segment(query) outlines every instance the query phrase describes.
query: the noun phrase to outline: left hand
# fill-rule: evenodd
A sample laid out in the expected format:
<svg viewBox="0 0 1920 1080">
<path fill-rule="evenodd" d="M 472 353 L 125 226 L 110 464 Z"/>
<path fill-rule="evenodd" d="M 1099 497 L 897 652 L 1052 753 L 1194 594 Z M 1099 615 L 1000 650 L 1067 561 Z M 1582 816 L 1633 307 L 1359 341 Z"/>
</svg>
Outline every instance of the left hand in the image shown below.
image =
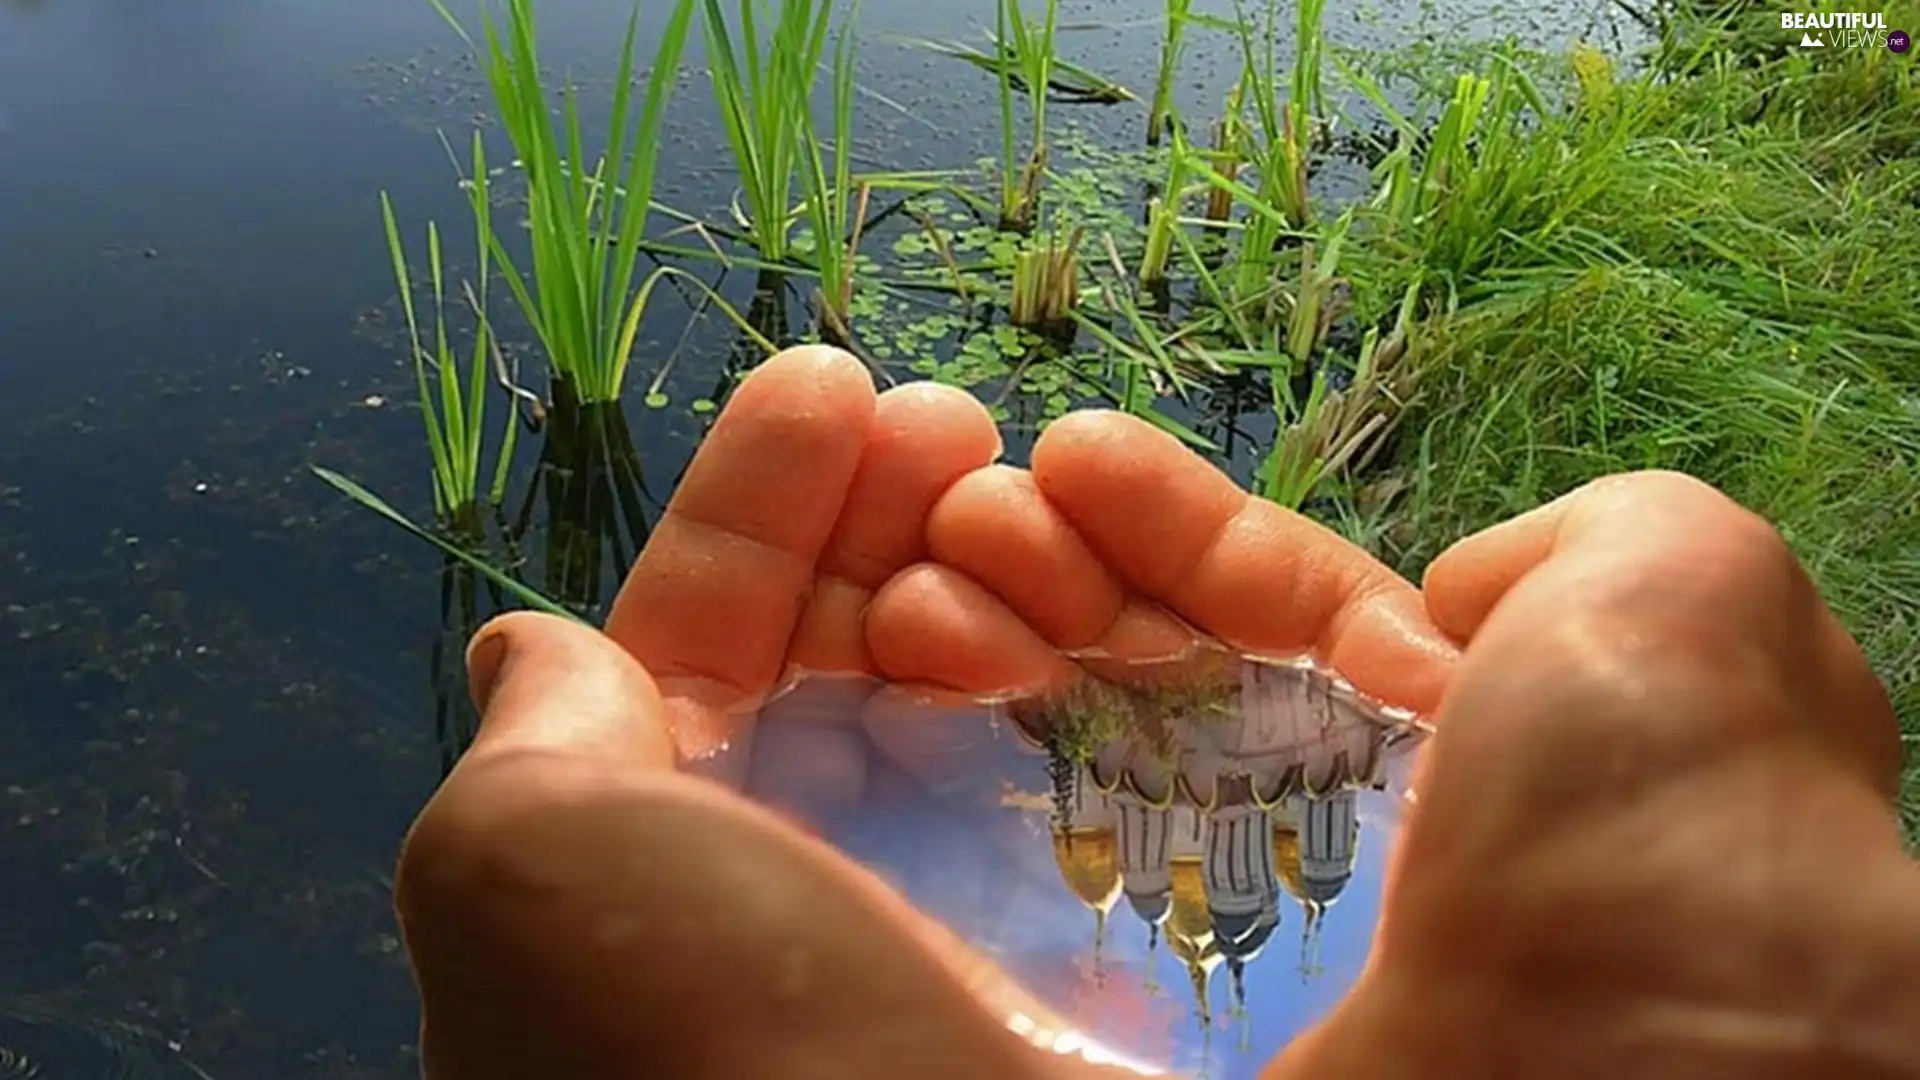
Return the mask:
<svg viewBox="0 0 1920 1080">
<path fill-rule="evenodd" d="M 1093 510 L 1115 576 L 1071 546 L 1076 534 L 1009 470 L 985 469 L 999 449 L 993 422 L 970 396 L 920 384 L 876 396 L 863 368 L 845 355 L 811 348 L 782 354 L 745 380 L 710 433 L 620 594 L 604 634 L 534 614 L 507 615 L 480 632 L 469 653 L 472 688 L 484 718 L 478 738 L 409 832 L 396 881 L 397 908 L 423 1000 L 422 1059 L 434 1080 L 756 1077 L 1058 1078 L 1111 1074 L 1078 1058 L 1042 1052 L 1006 1026 L 1014 1012 L 1050 1024 L 1050 1013 L 867 871 L 773 812 L 726 788 L 741 783 L 805 817 L 861 795 L 870 780 L 867 732 L 909 768 L 934 732 L 857 701 L 815 724 L 755 710 L 791 669 L 877 675 L 967 692 L 1056 686 L 1077 670 L 1056 651 L 1084 638 L 1124 653 L 1178 628 L 1127 579 L 1159 582 L 1175 610 L 1211 605 L 1217 618 L 1196 620 L 1253 647 L 1315 646 L 1331 653 L 1365 689 L 1415 707 L 1435 698 L 1452 648 L 1428 623 L 1414 588 L 1336 536 L 1245 493 L 1189 455 L 1178 464 L 1132 426 L 1105 443 L 1110 417 L 1063 422 L 1056 444 L 1077 430 L 1095 438 L 1079 466 L 1095 499 L 1104 475 L 1165 468 L 1151 515 L 1137 503 Z M 968 533 L 966 505 L 1000 498 L 1010 529 Z M 719 785 L 686 775 L 684 766 L 746 760 Z"/>
<path fill-rule="evenodd" d="M 790 669 L 872 674 L 861 623 L 873 589 L 924 555 L 925 513 L 953 481 L 998 455 L 998 432 L 982 408 L 963 392 L 921 384 L 877 395 L 862 365 L 833 350 L 792 349 L 745 379 L 706 439 L 618 597 L 604 635 L 546 615 L 510 614 L 484 628 L 469 648 L 470 687 L 483 715 L 478 737 L 409 831 L 396 880 L 396 907 L 423 1001 L 423 1069 L 437 1080 L 636 1077 L 869 1076 L 900 1069 L 917 1077 L 1055 1076 L 1058 1062 L 1035 1053 L 1002 1023 L 1007 1011 L 1038 1006 L 868 873 L 772 812 L 726 789 L 745 782 L 806 810 L 857 796 L 868 780 L 858 701 L 836 724 L 755 724 L 756 708 Z M 747 772 L 696 780 L 681 767 L 745 761 Z"/>
</svg>

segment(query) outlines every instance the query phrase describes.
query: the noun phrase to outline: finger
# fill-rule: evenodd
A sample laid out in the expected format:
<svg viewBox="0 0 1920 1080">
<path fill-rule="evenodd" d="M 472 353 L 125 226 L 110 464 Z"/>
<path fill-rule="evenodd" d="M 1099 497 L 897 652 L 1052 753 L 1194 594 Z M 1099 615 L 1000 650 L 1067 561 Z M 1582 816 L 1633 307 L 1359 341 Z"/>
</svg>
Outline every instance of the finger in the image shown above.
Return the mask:
<svg viewBox="0 0 1920 1080">
<path fill-rule="evenodd" d="M 794 673 L 834 676 L 810 679 L 761 713 L 747 784 L 753 796 L 820 830 L 828 828 L 860 805 L 869 771 L 867 746 L 860 722 L 864 701 L 879 683 L 863 678 L 874 670 L 866 649 L 862 621 L 873 591 L 902 568 L 924 557 L 926 513 L 956 479 L 989 463 L 1002 449 L 997 426 L 976 399 L 957 388 L 918 382 L 892 389 L 879 396 L 865 447 L 839 517 L 819 559 L 817 578 L 790 645 L 787 662 Z"/>
<path fill-rule="evenodd" d="M 661 767 L 669 762 L 658 698 L 625 653 L 589 631 L 524 616 L 497 628 L 476 651 L 476 683 L 486 704 L 481 736 L 408 834 L 396 882 L 396 903 L 423 1001 L 422 1052 L 427 1076 L 449 1080 L 552 1076 L 581 1080 L 632 1076 L 637 1068 L 691 1079 L 770 1075 L 867 1076 L 899 1071 L 936 1077 L 1063 1075 L 1007 1029 L 1012 1015 L 1049 1015 L 990 966 L 916 913 L 871 875 L 726 790 Z M 715 1003 L 724 1003 L 727 1024 L 714 1024 Z"/>
<path fill-rule="evenodd" d="M 773 686 L 813 579 L 817 560 L 838 518 L 864 448 L 875 408 L 873 387 L 865 367 L 842 351 L 811 347 L 787 350 L 744 379 L 696 454 L 666 511 L 620 591 L 607 621 L 607 633 L 652 672 L 668 702 L 667 720 L 685 757 L 701 759 L 738 735 L 740 710 L 752 707 Z"/>
<path fill-rule="evenodd" d="M 982 405 L 964 390 L 932 383 L 913 383 L 881 393 L 855 475 L 818 564 L 820 579 L 803 615 L 793 641 L 791 661 L 799 667 L 816 672 L 871 672 L 861 629 L 861 614 L 872 594 L 895 573 L 925 557 L 927 513 L 957 480 L 991 462 L 1002 451 L 998 429 Z"/>
<path fill-rule="evenodd" d="M 900 572 L 876 593 L 866 613 L 865 632 L 877 671 L 891 680 L 934 684 L 967 695 L 1016 696 L 1053 694 L 1078 678 L 1080 672 L 1011 609 L 964 574 L 936 563 L 922 563 Z"/>
<path fill-rule="evenodd" d="M 1049 642 L 1065 650 L 1090 646 L 1114 623 L 1124 602 L 1124 589 L 1068 522 L 1041 493 L 1030 471 L 1004 466 L 976 470 L 956 483 L 934 508 L 927 522 L 927 543 L 933 559 L 968 575 L 1002 600 Z"/>
<path fill-rule="evenodd" d="M 604 634 L 562 618 L 522 611 L 493 619 L 474 636 L 467 651 L 469 692 L 485 720 L 457 769 L 478 768 L 491 759 L 528 754 L 549 754 L 590 761 L 615 770 L 650 770 L 672 768 L 673 747 L 662 724 L 662 701 L 651 677 L 627 652 Z"/>
<path fill-rule="evenodd" d="M 1250 494 L 1170 436 L 1135 418 L 1108 411 L 1071 414 L 1052 424 L 1039 438 L 1032 456 L 1035 484 L 1092 552 L 1127 585 L 1239 649 L 1264 654 L 1313 653 L 1370 695 L 1423 713 L 1435 709 L 1456 658 L 1456 648 L 1431 625 L 1417 590 L 1389 568 L 1323 526 Z"/>
<path fill-rule="evenodd" d="M 1606 478 L 1455 545 L 1430 565 L 1423 590 L 1435 623 L 1458 641 L 1475 641 L 1499 611 L 1517 639 L 1546 626 L 1603 622 L 1619 632 L 1593 644 L 1594 661 L 1615 664 L 1624 672 L 1675 663 L 1691 665 L 1699 675 L 1725 674 L 1743 659 L 1800 706 L 1799 716 L 1834 718 L 1826 726 L 1880 791 L 1896 791 L 1902 754 L 1892 705 L 1861 650 L 1820 599 L 1809 576 L 1772 525 L 1707 484 L 1678 472 L 1643 472 Z"/>
</svg>

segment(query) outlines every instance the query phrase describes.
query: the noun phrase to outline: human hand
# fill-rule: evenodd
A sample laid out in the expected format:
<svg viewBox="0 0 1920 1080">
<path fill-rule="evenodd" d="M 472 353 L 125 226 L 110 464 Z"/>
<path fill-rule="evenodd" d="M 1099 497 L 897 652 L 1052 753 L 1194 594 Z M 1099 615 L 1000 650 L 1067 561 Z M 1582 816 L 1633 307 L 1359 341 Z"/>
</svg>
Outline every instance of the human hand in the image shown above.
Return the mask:
<svg viewBox="0 0 1920 1080">
<path fill-rule="evenodd" d="M 1900 755 L 1885 693 L 1773 529 L 1697 480 L 1658 472 L 1611 478 L 1457 545 L 1432 566 L 1424 586 L 1426 619 L 1407 607 L 1405 591 L 1353 551 L 1295 517 L 1252 501 L 1175 442 L 1126 417 L 1085 415 L 1055 424 L 1037 446 L 1031 474 L 994 467 L 962 480 L 929 517 L 930 548 L 943 565 L 911 568 L 880 593 L 868 619 L 878 661 L 890 675 L 984 685 L 1055 668 L 1059 649 L 1130 640 L 1164 608 L 1252 652 L 1314 650 L 1375 696 L 1418 708 L 1444 698 L 1388 878 L 1377 942 L 1362 978 L 1334 1014 L 1269 1065 L 1268 1078 L 1639 1077 L 1894 1076 L 1920 1071 L 1920 890 L 1888 804 Z M 1458 664 L 1433 640 L 1432 625 L 1465 648 Z M 1010 536 L 1017 559 L 984 539 Z"/>
<path fill-rule="evenodd" d="M 861 701 L 841 699 L 841 724 L 755 714 L 789 669 L 872 675 L 860 621 L 872 589 L 924 554 L 925 512 L 953 480 L 988 463 L 1000 446 L 987 413 L 963 392 L 920 384 L 876 396 L 863 367 L 844 354 L 803 348 L 770 360 L 740 386 L 701 448 L 621 592 L 604 635 L 555 618 L 520 613 L 492 622 L 469 648 L 470 683 L 484 717 L 477 738 L 409 832 L 396 881 L 396 906 L 423 1000 L 422 1061 L 435 1080 L 542 1077 L 849 1077 L 904 1071 L 923 1078 L 1054 1076 L 1077 1067 L 1035 1053 L 1003 1024 L 1008 1011 L 1039 1012 L 1038 1006 L 864 870 L 728 785 L 808 803 L 854 798 L 867 783 Z M 721 773 L 719 785 L 680 771 L 687 764 Z M 745 776 L 711 766 L 747 761 Z"/>
<path fill-rule="evenodd" d="M 1920 1074 L 1920 876 L 1904 854 L 1891 804 L 1902 754 L 1886 692 L 1775 530 L 1712 489 L 1683 475 L 1652 473 L 1609 478 L 1459 544 L 1431 566 L 1424 589 L 1435 622 L 1466 646 L 1416 783 L 1419 799 L 1394 855 L 1373 955 L 1356 989 L 1320 1028 L 1288 1049 L 1269 1075 L 1370 1077 L 1886 1077 Z"/>
</svg>

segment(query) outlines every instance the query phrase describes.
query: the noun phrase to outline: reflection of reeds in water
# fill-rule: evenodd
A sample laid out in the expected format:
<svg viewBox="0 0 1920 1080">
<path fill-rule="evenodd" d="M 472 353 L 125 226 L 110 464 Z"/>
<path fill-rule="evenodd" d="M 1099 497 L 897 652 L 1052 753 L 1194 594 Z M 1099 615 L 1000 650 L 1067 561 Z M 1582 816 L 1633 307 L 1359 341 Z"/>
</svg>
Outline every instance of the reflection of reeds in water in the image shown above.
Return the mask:
<svg viewBox="0 0 1920 1080">
<path fill-rule="evenodd" d="M 565 382 L 556 380 L 546 437 L 539 464 L 523 504 L 515 534 L 523 537 L 532 523 L 535 505 L 544 506 L 547 527 L 544 582 L 547 593 L 583 612 L 595 611 L 601 606 L 603 586 L 633 563 L 651 530 L 647 514 L 648 494 L 638 453 L 625 414 L 617 403 L 581 403 Z"/>
<path fill-rule="evenodd" d="M 429 675 L 435 703 L 435 734 L 440 753 L 442 776 L 446 776 L 477 734 L 477 717 L 465 690 L 464 647 L 484 620 L 479 574 L 450 555 L 444 559 L 441 567 L 440 618 L 430 659 Z M 496 588 L 488 598 L 495 608 L 502 602 Z"/>
</svg>

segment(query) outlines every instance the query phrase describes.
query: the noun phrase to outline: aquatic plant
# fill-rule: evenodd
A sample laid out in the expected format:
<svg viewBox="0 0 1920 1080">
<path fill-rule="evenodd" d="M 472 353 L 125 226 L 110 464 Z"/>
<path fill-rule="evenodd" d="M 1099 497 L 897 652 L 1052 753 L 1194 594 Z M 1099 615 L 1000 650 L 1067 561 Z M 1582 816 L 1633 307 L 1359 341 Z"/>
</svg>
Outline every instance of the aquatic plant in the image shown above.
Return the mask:
<svg viewBox="0 0 1920 1080">
<path fill-rule="evenodd" d="M 769 33 L 762 35 L 767 0 L 737 0 L 733 27 L 720 0 L 701 0 L 711 86 L 734 159 L 742 206 L 735 213 L 761 258 L 776 264 L 787 259 L 791 230 L 798 215 L 792 193 L 795 173 L 817 147 L 809 147 L 811 94 L 833 18 L 833 0 L 779 0 Z M 851 93 L 842 96 L 836 88 L 835 111 L 851 113 Z"/>
<path fill-rule="evenodd" d="M 1167 286 L 1170 259 L 1176 244 L 1176 234 L 1181 227 L 1181 215 L 1186 192 L 1190 151 L 1181 132 L 1172 132 L 1173 144 L 1167 156 L 1167 167 L 1160 184 L 1159 193 L 1151 197 L 1147 206 L 1145 233 L 1137 276 L 1142 288 L 1152 292 L 1163 292 Z"/>
<path fill-rule="evenodd" d="M 1165 0 L 1163 36 L 1154 93 L 1149 111 L 1146 139 L 1149 146 L 1157 146 L 1177 120 L 1173 110 L 1173 89 L 1183 56 L 1185 33 L 1191 17 L 1191 0 Z"/>
<path fill-rule="evenodd" d="M 1131 91 L 1114 81 L 1068 59 L 1056 55 L 1049 66 L 1048 93 L 1056 97 L 1081 104 L 1117 104 L 1137 99 Z M 963 61 L 998 77 L 1003 71 L 1008 74 L 1016 91 L 1027 92 L 1028 85 L 1021 71 L 1022 64 L 1013 47 L 992 34 L 987 34 L 992 52 L 961 43 L 904 37 L 904 42 L 937 54 Z"/>
<path fill-rule="evenodd" d="M 822 151 L 810 105 L 804 98 L 795 113 L 796 139 L 803 151 L 800 172 L 809 229 L 812 235 L 811 257 L 820 279 L 817 293 L 818 325 L 824 341 L 850 347 L 855 265 L 867 211 L 870 186 L 854 182 L 851 167 L 855 83 L 854 78 L 856 2 L 837 32 L 831 64 L 831 106 L 834 125 L 830 164 Z"/>
<path fill-rule="evenodd" d="M 567 381 L 583 403 L 608 402 L 618 399 L 643 316 L 646 290 L 634 282 L 652 202 L 665 111 L 694 12 L 694 0 L 675 0 L 648 69 L 647 86 L 636 122 L 630 122 L 639 4 L 633 6 L 622 43 L 604 152 L 590 169 L 573 83 L 563 85 L 560 125 L 541 79 L 533 0 L 507 0 L 504 27 L 484 5 L 480 11 L 485 47 L 478 45 L 441 0 L 428 1 L 475 50 L 491 87 L 498 116 L 515 149 L 526 186 L 530 267 L 521 269 L 498 230 L 489 229 L 484 239 L 525 317 L 543 347 L 556 378 Z M 476 207 L 494 198 L 484 160 L 478 158 L 464 188 Z"/>
<path fill-rule="evenodd" d="M 1310 146 L 1321 96 L 1322 28 L 1325 0 L 1301 0 L 1297 7 L 1293 61 L 1284 97 L 1278 82 L 1273 44 L 1277 36 L 1274 5 L 1270 2 L 1264 24 L 1258 24 L 1243 11 L 1235 29 L 1242 53 L 1241 87 L 1247 104 L 1258 123 L 1258 140 L 1248 139 L 1239 148 L 1252 157 L 1259 179 L 1258 193 L 1262 202 L 1280 211 L 1288 228 L 1303 229 L 1311 219 L 1308 173 Z"/>
<path fill-rule="evenodd" d="M 478 285 L 464 288 L 476 319 L 470 360 L 464 373 L 450 337 L 446 312 L 446 284 L 438 225 L 427 223 L 427 253 L 435 329 L 430 343 L 422 340 L 403 239 L 390 199 L 383 191 L 380 202 L 387 241 L 408 335 L 407 340 L 419 398 L 419 406 L 432 458 L 435 514 L 445 525 L 471 531 L 480 495 L 489 361 L 498 350 L 486 312 L 490 264 L 487 244 L 479 244 Z M 487 500 L 496 506 L 502 501 L 517 436 L 513 413 L 509 410 Z M 475 206 L 477 231 L 484 237 L 491 231 L 487 206 Z M 483 158 L 476 132 L 473 153 L 477 167 Z"/>
<path fill-rule="evenodd" d="M 1398 131 L 1397 143 L 1375 170 L 1376 190 L 1368 206 L 1369 225 L 1380 233 L 1377 243 L 1411 256 L 1435 284 L 1453 291 L 1476 277 L 1509 245 L 1538 247 L 1621 177 L 1627 150 L 1649 117 L 1632 109 L 1591 107 L 1592 95 L 1604 92 L 1589 80 L 1586 108 L 1552 108 L 1512 50 L 1504 47 L 1490 56 L 1485 72 L 1460 72 L 1436 122 L 1425 132 L 1392 106 L 1378 82 L 1350 70 L 1350 82 Z"/>
<path fill-rule="evenodd" d="M 1305 398 L 1296 398 L 1289 379 L 1274 379 L 1278 437 L 1255 475 L 1263 496 L 1297 511 L 1319 496 L 1329 481 L 1366 470 L 1402 417 L 1419 369 L 1409 358 L 1419 289 L 1409 286 L 1395 323 L 1384 338 L 1377 326 L 1368 328 L 1349 370 L 1348 358 L 1324 354 L 1316 358 Z M 1345 386 L 1335 387 L 1335 372 L 1343 373 Z"/>
<path fill-rule="evenodd" d="M 372 511 L 477 573 L 529 608 L 564 617 L 577 622 L 585 622 L 580 615 L 497 567 L 482 555 L 412 521 L 378 496 L 347 477 L 332 470 L 317 465 L 311 467 L 315 475 L 359 505 Z"/>
<path fill-rule="evenodd" d="M 1058 0 L 1042 0 L 1044 9 L 1039 21 L 1029 19 L 1018 0 L 996 0 L 996 25 L 995 40 L 1003 58 L 997 66 L 1002 143 L 999 215 L 1002 230 L 1027 233 L 1035 226 L 1041 186 L 1049 157 L 1046 122 L 1047 93 L 1055 63 Z M 1014 101 L 1017 88 L 1024 88 L 1028 106 L 1029 134 L 1028 149 L 1023 158 L 1017 148 L 1017 130 Z"/>
<path fill-rule="evenodd" d="M 1008 319 L 1014 326 L 1056 336 L 1072 326 L 1073 315 L 1079 305 L 1079 248 L 1084 236 L 1084 228 L 1075 228 L 1064 234 L 1044 233 L 1021 245 L 1016 254 L 1012 274 L 1012 288 L 1008 311 Z"/>
</svg>

